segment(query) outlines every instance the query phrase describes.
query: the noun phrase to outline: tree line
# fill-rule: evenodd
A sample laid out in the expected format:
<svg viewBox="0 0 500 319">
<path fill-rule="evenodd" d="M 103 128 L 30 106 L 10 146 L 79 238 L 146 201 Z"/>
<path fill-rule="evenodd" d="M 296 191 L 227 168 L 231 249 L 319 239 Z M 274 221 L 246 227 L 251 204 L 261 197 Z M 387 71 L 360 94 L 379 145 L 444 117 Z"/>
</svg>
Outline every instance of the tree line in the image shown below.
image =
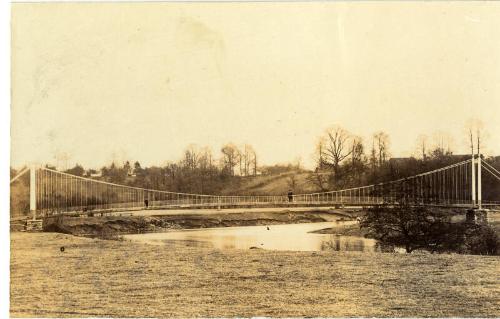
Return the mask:
<svg viewBox="0 0 500 319">
<path fill-rule="evenodd" d="M 160 166 L 143 167 L 139 161 L 132 162 L 128 161 L 121 165 L 114 163 L 101 168 L 100 173 L 94 169 L 85 169 L 82 165 L 78 165 L 65 171 L 73 175 L 89 177 L 114 183 L 146 188 L 179 192 L 194 193 L 215 194 L 222 189 L 227 182 L 237 177 L 256 176 L 258 172 L 258 158 L 257 153 L 251 145 L 245 144 L 239 147 L 231 142 L 222 146 L 217 158 L 209 147 L 202 147 L 192 144 L 185 149 L 180 160 Z"/>
<path fill-rule="evenodd" d="M 287 172 L 290 177 L 287 186 L 295 192 L 295 187 L 299 182 L 295 173 L 306 173 L 307 177 L 306 183 L 312 186 L 315 191 L 328 191 L 380 183 L 414 175 L 449 165 L 470 158 L 470 155 L 455 155 L 452 138 L 444 133 L 436 134 L 432 139 L 424 135 L 417 136 L 415 143 L 416 147 L 413 156 L 404 158 L 391 158 L 391 142 L 389 134 L 383 131 L 375 132 L 368 140 L 337 125 L 327 129 L 318 137 L 314 150 L 315 167 L 311 170 L 304 170 L 301 166 L 300 160 L 293 164 L 259 165 L 257 153 L 251 145 L 245 144 L 240 146 L 230 143 L 224 144 L 216 155 L 209 147 L 202 147 L 192 144 L 185 149 L 180 160 L 159 166 L 144 167 L 137 161 L 128 161 L 122 164 L 112 163 L 101 168 L 99 175 L 96 169 L 86 169 L 79 164 L 65 171 L 73 175 L 90 177 L 114 183 L 146 188 L 191 193 L 219 194 L 221 190 L 230 188 L 246 177 L 261 175 L 279 175 Z M 474 122 L 465 133 L 472 150 L 482 144 L 481 137 L 484 133 L 480 125 Z M 487 177 L 483 178 L 485 198 L 499 190 L 500 185 Z M 487 158 L 494 167 L 499 167 L 500 157 Z"/>
<path fill-rule="evenodd" d="M 315 168 L 309 177 L 309 181 L 317 186 L 319 191 L 336 190 L 391 181 L 429 171 L 462 161 L 470 158 L 471 154 L 464 154 L 460 155 L 454 154 L 453 142 L 450 136 L 444 133 L 438 133 L 432 139 L 424 135 L 418 136 L 415 143 L 416 147 L 412 156 L 403 158 L 392 158 L 390 151 L 390 137 L 385 131 L 378 131 L 371 136 L 371 140 L 367 142 L 361 137 L 340 126 L 334 126 L 325 130 L 323 135 L 319 137 L 316 144 L 314 157 L 315 161 Z M 470 144 L 472 152 L 476 152 L 481 144 L 482 128 L 476 124 L 467 130 L 465 136 Z M 484 188 L 487 194 L 500 189 L 500 185 L 495 185 L 494 181 L 486 176 L 483 180 Z M 498 157 L 485 158 L 497 168 L 500 161 Z"/>
</svg>

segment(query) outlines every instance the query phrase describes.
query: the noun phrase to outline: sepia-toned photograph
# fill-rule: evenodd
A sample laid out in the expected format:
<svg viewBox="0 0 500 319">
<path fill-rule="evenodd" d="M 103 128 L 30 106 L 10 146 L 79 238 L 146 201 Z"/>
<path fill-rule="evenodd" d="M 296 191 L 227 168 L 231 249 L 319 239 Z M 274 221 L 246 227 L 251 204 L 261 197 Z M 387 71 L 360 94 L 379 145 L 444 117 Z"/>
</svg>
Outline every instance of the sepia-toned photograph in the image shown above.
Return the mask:
<svg viewBox="0 0 500 319">
<path fill-rule="evenodd" d="M 500 1 L 465 1 L 152 1 L 10 2 L 10 104 L 10 137 L 6 137 L 10 147 L 10 183 L 5 192 L 10 197 L 9 250 L 2 252 L 10 266 L 6 303 L 11 318 L 203 318 L 364 317 L 387 318 L 423 317 L 500 318 Z"/>
</svg>

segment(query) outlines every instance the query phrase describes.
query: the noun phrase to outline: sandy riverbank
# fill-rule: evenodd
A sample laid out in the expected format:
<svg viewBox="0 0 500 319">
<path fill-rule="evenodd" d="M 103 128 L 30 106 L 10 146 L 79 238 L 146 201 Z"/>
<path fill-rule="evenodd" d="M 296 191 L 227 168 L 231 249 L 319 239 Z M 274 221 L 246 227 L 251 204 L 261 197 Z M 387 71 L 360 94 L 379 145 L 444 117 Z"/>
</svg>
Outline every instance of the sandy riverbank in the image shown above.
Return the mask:
<svg viewBox="0 0 500 319">
<path fill-rule="evenodd" d="M 155 246 L 123 241 L 109 241 L 52 233 L 13 233 L 11 247 L 11 315 L 17 317 L 48 317 L 125 316 L 146 317 L 194 316 L 211 317 L 256 316 L 380 316 L 403 317 L 409 316 L 462 317 L 478 316 L 500 317 L 500 284 L 498 277 L 500 257 L 492 257 L 457 255 L 430 255 L 378 254 L 347 252 L 285 252 L 258 250 L 218 250 L 174 244 L 167 246 Z M 61 246 L 66 247 L 64 252 L 59 251 Z"/>
<path fill-rule="evenodd" d="M 353 236 L 366 237 L 367 233 L 369 232 L 365 229 L 361 229 L 358 223 L 351 225 L 340 225 L 337 227 L 331 227 L 318 230 L 312 232 L 310 233 L 323 234 L 332 234 L 346 236 Z"/>
</svg>

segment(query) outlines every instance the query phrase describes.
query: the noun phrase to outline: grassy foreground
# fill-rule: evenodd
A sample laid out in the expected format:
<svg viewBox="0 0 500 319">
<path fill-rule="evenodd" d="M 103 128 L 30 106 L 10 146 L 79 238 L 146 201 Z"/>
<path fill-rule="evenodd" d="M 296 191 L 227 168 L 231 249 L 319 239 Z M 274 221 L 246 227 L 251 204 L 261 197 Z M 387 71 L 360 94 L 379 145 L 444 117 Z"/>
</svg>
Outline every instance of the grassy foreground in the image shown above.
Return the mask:
<svg viewBox="0 0 500 319">
<path fill-rule="evenodd" d="M 150 317 L 174 317 L 293 316 L 380 316 L 403 317 L 408 316 L 467 317 L 474 316 L 500 317 L 500 258 L 462 255 L 420 255 L 374 254 L 350 252 L 279 252 L 259 250 L 214 250 L 210 248 L 190 247 L 180 243 L 169 246 L 155 246 L 122 241 L 107 241 L 54 233 L 11 233 L 11 317 L 85 317 L 89 316 Z M 66 251 L 59 251 L 62 245 Z"/>
</svg>

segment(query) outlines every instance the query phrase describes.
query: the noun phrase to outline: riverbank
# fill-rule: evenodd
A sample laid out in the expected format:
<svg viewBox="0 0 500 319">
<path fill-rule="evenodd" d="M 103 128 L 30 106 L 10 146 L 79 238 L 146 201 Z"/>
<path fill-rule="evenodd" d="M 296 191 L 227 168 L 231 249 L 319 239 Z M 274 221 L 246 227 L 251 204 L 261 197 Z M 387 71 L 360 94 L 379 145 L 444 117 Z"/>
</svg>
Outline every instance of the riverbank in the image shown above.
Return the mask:
<svg viewBox="0 0 500 319">
<path fill-rule="evenodd" d="M 191 229 L 220 227 L 243 226 L 275 225 L 282 224 L 313 223 L 350 219 L 348 214 L 325 210 L 317 210 L 313 208 L 308 211 L 273 211 L 223 212 L 212 212 L 208 214 L 202 214 L 195 211 L 191 213 L 186 212 L 181 215 L 159 215 L 84 217 L 77 217 L 61 216 L 47 219 L 44 223 L 44 231 L 57 232 L 79 236 L 97 237 L 107 239 L 114 238 L 120 235 L 153 232 L 163 232 L 175 229 Z"/>
<path fill-rule="evenodd" d="M 332 234 L 346 236 L 354 236 L 367 237 L 368 233 L 368 229 L 363 229 L 359 227 L 359 224 L 352 225 L 344 225 L 336 227 L 331 227 L 314 231 L 311 233 L 324 234 Z M 491 212 L 489 215 L 489 221 L 488 223 L 500 237 L 500 212 Z"/>
<path fill-rule="evenodd" d="M 357 253 L 353 252 L 288 252 L 257 250 L 216 250 L 209 248 L 191 247 L 175 242 L 167 246 L 155 246 L 125 241 L 111 241 L 51 233 L 11 233 L 11 316 L 16 317 L 130 317 L 220 317 L 249 316 L 294 317 L 310 316 L 331 317 L 337 316 L 392 317 L 425 316 L 442 317 L 500 317 L 500 283 L 498 279 L 500 257 L 453 255 Z"/>
<path fill-rule="evenodd" d="M 321 234 L 332 234 L 344 236 L 351 236 L 366 237 L 367 233 L 369 232 L 365 229 L 361 229 L 358 224 L 354 224 L 350 225 L 340 225 L 337 227 L 331 227 L 313 231 L 310 233 Z"/>
</svg>

